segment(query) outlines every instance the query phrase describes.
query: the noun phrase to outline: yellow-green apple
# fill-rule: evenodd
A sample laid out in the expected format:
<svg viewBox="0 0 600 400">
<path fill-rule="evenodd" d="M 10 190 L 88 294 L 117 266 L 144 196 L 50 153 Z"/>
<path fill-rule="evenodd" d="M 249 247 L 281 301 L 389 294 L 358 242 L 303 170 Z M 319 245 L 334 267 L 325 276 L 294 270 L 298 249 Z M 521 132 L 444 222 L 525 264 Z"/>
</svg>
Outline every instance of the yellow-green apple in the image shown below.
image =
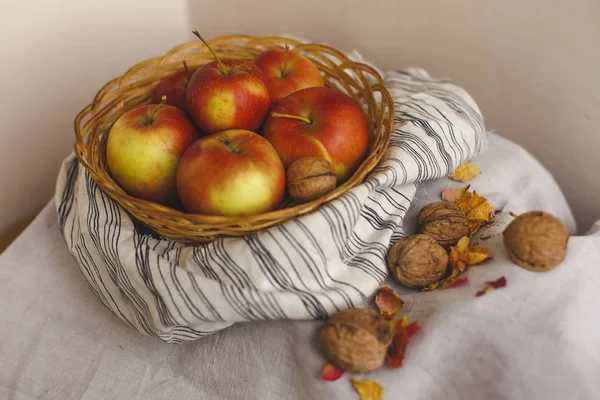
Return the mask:
<svg viewBox="0 0 600 400">
<path fill-rule="evenodd" d="M 285 171 L 277 153 L 270 143 L 260 135 L 247 130 L 228 130 L 209 135 L 194 142 L 185 152 L 180 163 L 177 175 L 177 189 L 184 208 L 190 213 L 221 215 L 251 215 L 275 209 L 282 200 L 285 190 Z"/>
<path fill-rule="evenodd" d="M 196 71 L 189 82 L 187 94 L 187 109 L 201 131 L 205 133 L 211 133 L 231 129 L 244 129 L 255 131 L 259 129 L 268 111 L 270 104 L 269 92 L 260 69 L 249 60 L 231 59 L 225 59 L 221 60 L 200 35 L 197 31 L 193 32 L 203 41 L 215 57 L 215 61 L 206 64 Z"/>
<path fill-rule="evenodd" d="M 107 141 L 107 161 L 110 171 L 114 178 L 126 192 L 133 196 L 165 205 L 172 205 L 177 201 L 176 180 L 177 169 L 181 158 L 184 152 L 198 136 L 192 123 L 181 109 L 165 104 L 167 97 L 163 97 L 160 104 L 141 106 L 128 111 L 118 118 L 111 128 Z"/>
<path fill-rule="evenodd" d="M 185 61 L 183 62 L 184 68 L 183 68 L 168 75 L 161 79 L 157 86 L 153 89 L 151 97 L 153 103 L 160 103 L 162 96 L 167 96 L 167 104 L 174 106 L 186 111 L 186 95 L 189 82 L 193 74 L 200 67 L 198 66 L 188 67 Z"/>
<path fill-rule="evenodd" d="M 324 158 L 333 165 L 338 182 L 346 180 L 358 167 L 364 158 L 369 148 L 369 131 L 366 117 L 361 107 L 354 99 L 335 89 L 323 87 L 315 87 L 296 91 L 278 103 L 265 121 L 262 132 L 265 138 L 269 140 L 278 153 L 286 168 L 299 158 L 312 156 Z"/>
<path fill-rule="evenodd" d="M 311 60 L 297 52 L 289 51 L 286 45 L 285 50 L 279 49 L 268 50 L 258 55 L 254 60 L 254 62 L 262 72 L 270 94 L 272 104 L 275 104 L 292 93 L 298 90 L 311 87 L 323 87 L 324 83 L 323 79 L 317 67 Z"/>
</svg>

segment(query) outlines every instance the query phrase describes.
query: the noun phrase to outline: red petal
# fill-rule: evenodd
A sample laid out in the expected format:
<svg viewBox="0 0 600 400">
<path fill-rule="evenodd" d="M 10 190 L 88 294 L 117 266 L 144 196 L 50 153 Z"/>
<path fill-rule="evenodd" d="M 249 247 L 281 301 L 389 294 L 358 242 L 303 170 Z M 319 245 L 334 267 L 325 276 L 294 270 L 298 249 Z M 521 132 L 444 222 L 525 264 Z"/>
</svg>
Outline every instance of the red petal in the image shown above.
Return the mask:
<svg viewBox="0 0 600 400">
<path fill-rule="evenodd" d="M 501 288 L 506 286 L 507 282 L 505 277 L 503 275 L 502 277 L 494 281 L 490 281 L 486 282 L 487 284 L 495 289 Z"/>
<path fill-rule="evenodd" d="M 442 288 L 445 289 L 452 288 L 466 284 L 468 281 L 468 277 L 464 277 L 462 278 L 457 278 L 447 283 L 446 282 L 442 284 Z"/>
<path fill-rule="evenodd" d="M 391 345 L 388 350 L 388 354 L 386 358 L 388 365 L 393 368 L 398 368 L 402 367 L 403 360 L 405 356 L 406 348 L 407 347 L 409 338 L 408 339 L 407 329 L 401 329 L 394 337 Z"/>
<path fill-rule="evenodd" d="M 413 322 L 409 326 L 405 328 L 407 336 L 410 337 L 414 335 L 419 332 L 421 328 L 417 320 Z"/>
<path fill-rule="evenodd" d="M 334 381 L 338 379 L 344 374 L 344 370 L 341 369 L 330 363 L 328 363 L 323 367 L 322 372 L 322 379 L 328 381 Z"/>
</svg>

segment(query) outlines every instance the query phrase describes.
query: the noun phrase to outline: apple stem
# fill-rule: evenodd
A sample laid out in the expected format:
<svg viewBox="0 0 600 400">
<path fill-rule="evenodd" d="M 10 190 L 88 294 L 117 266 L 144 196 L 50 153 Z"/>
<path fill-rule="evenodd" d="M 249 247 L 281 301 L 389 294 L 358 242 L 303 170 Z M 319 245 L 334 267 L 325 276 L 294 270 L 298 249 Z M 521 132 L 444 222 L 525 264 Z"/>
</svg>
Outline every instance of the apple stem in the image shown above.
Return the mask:
<svg viewBox="0 0 600 400">
<path fill-rule="evenodd" d="M 295 115 L 272 112 L 271 115 L 272 117 L 283 118 L 287 118 L 299 120 L 306 123 L 307 124 L 312 124 L 312 122 L 309 118 Z"/>
<path fill-rule="evenodd" d="M 190 78 L 189 74 L 189 70 L 187 64 L 185 60 L 183 60 L 183 65 L 185 72 L 185 87 L 187 87 L 189 83 Z"/>
<path fill-rule="evenodd" d="M 165 95 L 164 94 L 161 98 L 161 102 L 157 106 L 152 112 L 149 117 L 149 120 L 151 123 L 154 122 L 154 118 L 157 112 L 165 105 L 167 100 L 167 96 Z"/>
<path fill-rule="evenodd" d="M 242 147 L 242 145 L 252 137 L 252 135 L 248 135 L 244 138 L 233 147 L 231 151 L 234 153 L 238 153 L 240 148 Z"/>
<path fill-rule="evenodd" d="M 287 68 L 288 55 L 289 51 L 289 47 L 287 43 L 285 45 L 285 50 L 283 64 L 282 73 L 282 77 L 284 77 L 286 76 Z"/>
<path fill-rule="evenodd" d="M 200 34 L 197 30 L 193 30 L 192 33 L 200 39 L 205 45 L 213 55 L 217 62 L 220 70 L 222 74 L 226 74 L 224 66 L 221 61 L 217 55 L 213 50 L 208 43 Z"/>
</svg>

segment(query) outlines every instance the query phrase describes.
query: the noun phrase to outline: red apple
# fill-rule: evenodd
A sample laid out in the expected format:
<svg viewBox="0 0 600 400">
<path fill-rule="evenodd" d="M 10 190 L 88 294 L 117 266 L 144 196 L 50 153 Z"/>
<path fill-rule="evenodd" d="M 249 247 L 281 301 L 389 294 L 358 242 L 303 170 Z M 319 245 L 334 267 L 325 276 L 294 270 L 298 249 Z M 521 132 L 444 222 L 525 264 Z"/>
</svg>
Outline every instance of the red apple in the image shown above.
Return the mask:
<svg viewBox="0 0 600 400">
<path fill-rule="evenodd" d="M 324 83 L 323 79 L 316 65 L 308 58 L 298 53 L 291 51 L 286 50 L 276 49 L 270 50 L 262 53 L 255 58 L 254 62 L 262 72 L 270 94 L 272 104 L 275 104 L 292 93 L 298 90 L 311 87 L 323 87 Z"/>
<path fill-rule="evenodd" d="M 187 149 L 180 163 L 177 176 L 177 189 L 185 209 L 192 213 L 219 215 L 251 215 L 275 209 L 282 200 L 285 189 L 285 171 L 277 153 L 270 143 L 259 135 L 247 130 L 227 130 L 204 137 L 198 140 Z"/>
<path fill-rule="evenodd" d="M 339 182 L 349 178 L 363 160 L 369 148 L 369 131 L 366 117 L 360 105 L 350 97 L 337 90 L 325 87 L 298 90 L 278 103 L 264 123 L 263 132 L 264 137 L 269 140 L 280 156 L 285 168 L 299 158 L 311 156 L 324 158 L 332 164 Z"/>
<path fill-rule="evenodd" d="M 200 66 L 188 67 L 184 60 L 184 68 L 170 74 L 161 79 L 157 86 L 153 89 L 151 97 L 153 103 L 160 103 L 162 96 L 167 96 L 167 104 L 174 106 L 186 111 L 186 95 L 189 82 L 193 74 Z"/>
<path fill-rule="evenodd" d="M 163 97 L 161 104 L 140 106 L 125 113 L 112 125 L 107 141 L 107 161 L 110 171 L 114 178 L 126 192 L 135 197 L 167 205 L 175 203 L 177 199 L 176 182 L 176 175 L 179 162 L 184 152 L 198 136 L 191 122 L 183 111 L 173 106 L 165 105 L 166 97 Z"/>
<path fill-rule="evenodd" d="M 228 59 L 220 60 L 214 52 L 196 31 L 193 32 L 205 43 L 214 56 L 216 60 L 205 65 L 193 75 L 188 86 L 187 97 L 187 110 L 201 130 L 206 133 L 212 133 L 224 130 L 235 129 L 244 129 L 255 131 L 259 129 L 268 111 L 270 104 L 270 97 L 260 69 L 249 60 Z"/>
</svg>

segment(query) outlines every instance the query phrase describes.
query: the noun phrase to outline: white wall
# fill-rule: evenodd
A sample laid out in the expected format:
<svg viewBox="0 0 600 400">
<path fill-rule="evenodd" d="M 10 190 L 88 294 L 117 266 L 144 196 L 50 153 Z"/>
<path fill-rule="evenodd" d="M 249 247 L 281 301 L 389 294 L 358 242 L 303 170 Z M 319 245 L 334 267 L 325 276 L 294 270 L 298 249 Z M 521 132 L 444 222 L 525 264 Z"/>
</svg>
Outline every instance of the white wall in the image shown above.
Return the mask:
<svg viewBox="0 0 600 400">
<path fill-rule="evenodd" d="M 73 137 L 73 120 L 78 111 L 91 101 L 97 90 L 109 80 L 121 74 L 130 66 L 145 59 L 161 55 L 175 45 L 192 38 L 189 28 L 187 4 L 185 0 L 105 0 L 101 1 L 81 0 L 32 0 L 26 1 L 3 1 L 0 28 L 1 45 L 0 80 L 2 86 L 0 108 L 0 243 L 5 234 L 45 204 L 52 195 L 60 162 L 72 149 Z"/>
<path fill-rule="evenodd" d="M 456 1 L 390 0 L 312 0 L 294 1 L 266 0 L 190 1 L 193 26 L 209 37 L 231 33 L 264 34 L 287 32 L 326 42 L 341 49 L 355 48 L 385 70 L 410 65 L 422 66 L 435 75 L 449 76 L 469 90 L 483 110 L 488 128 L 523 145 L 553 172 L 566 194 L 582 229 L 587 229 L 593 220 L 600 218 L 600 178 L 600 33 L 600 2 L 596 0 L 578 0 L 573 2 L 538 0 L 460 0 Z"/>
<path fill-rule="evenodd" d="M 600 121 L 600 1 L 580 0 L 569 5 L 565 2 L 497 0 L 424 1 L 420 0 L 304 0 L 300 2 L 273 0 L 173 0 L 169 1 L 153 0 L 30 0 L 25 2 L 3 1 L 0 31 L 2 42 L 0 121 L 0 246 L 5 233 L 38 210 L 52 195 L 60 161 L 71 151 L 73 138 L 72 120 L 104 83 L 141 60 L 162 54 L 176 44 L 193 39 L 189 29 L 197 28 L 207 37 L 235 33 L 263 34 L 286 32 L 313 38 L 343 49 L 357 49 L 385 70 L 413 64 L 424 67 L 434 74 L 452 77 L 471 92 L 482 108 L 489 128 L 524 145 L 554 173 L 565 191 L 583 230 L 600 217 L 600 180 L 595 176 L 600 169 L 600 130 L 596 128 Z"/>
</svg>

